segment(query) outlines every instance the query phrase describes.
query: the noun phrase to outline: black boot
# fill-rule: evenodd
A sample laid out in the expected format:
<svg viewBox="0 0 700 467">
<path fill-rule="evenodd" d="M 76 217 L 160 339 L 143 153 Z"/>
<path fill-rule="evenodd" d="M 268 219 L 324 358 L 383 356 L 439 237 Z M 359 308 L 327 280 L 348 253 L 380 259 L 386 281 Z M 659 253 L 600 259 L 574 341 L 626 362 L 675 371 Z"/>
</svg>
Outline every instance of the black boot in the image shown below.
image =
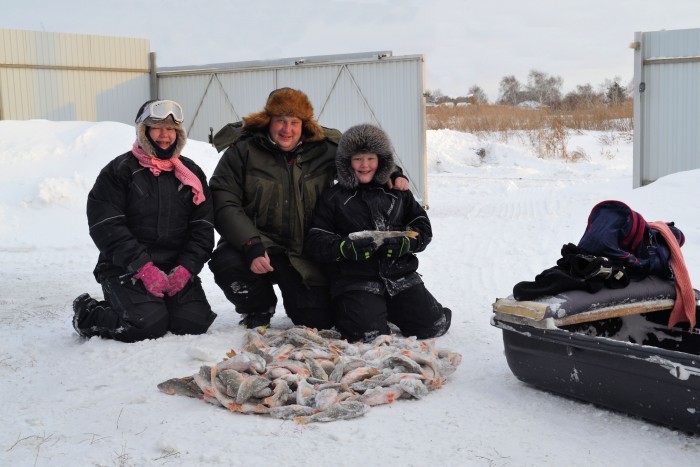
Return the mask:
<svg viewBox="0 0 700 467">
<path fill-rule="evenodd" d="M 268 311 L 259 312 L 243 313 L 242 318 L 238 323 L 247 329 L 253 329 L 258 327 L 269 328 L 271 319 L 274 313 L 274 308 L 271 307 Z"/>
<path fill-rule="evenodd" d="M 445 322 L 440 322 L 440 326 L 438 327 L 438 331 L 435 337 L 440 337 L 447 333 L 451 325 L 452 313 L 450 309 L 445 307 L 444 312 Z"/>
<path fill-rule="evenodd" d="M 79 336 L 87 338 L 92 336 L 80 328 L 80 324 L 84 321 L 85 318 L 97 304 L 96 300 L 90 297 L 89 293 L 84 293 L 76 298 L 73 303 L 73 307 L 74 315 L 72 321 L 73 326 L 76 332 Z"/>
</svg>

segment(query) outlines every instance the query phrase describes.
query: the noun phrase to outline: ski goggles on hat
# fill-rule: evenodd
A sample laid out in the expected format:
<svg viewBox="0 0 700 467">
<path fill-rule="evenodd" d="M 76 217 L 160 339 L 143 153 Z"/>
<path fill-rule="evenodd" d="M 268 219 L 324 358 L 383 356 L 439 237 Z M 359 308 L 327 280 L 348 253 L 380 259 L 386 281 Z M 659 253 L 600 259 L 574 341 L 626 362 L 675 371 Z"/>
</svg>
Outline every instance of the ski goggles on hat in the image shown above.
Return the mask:
<svg viewBox="0 0 700 467">
<path fill-rule="evenodd" d="M 170 116 L 178 125 L 184 121 L 184 115 L 182 107 L 177 102 L 170 100 L 157 100 L 147 104 L 142 112 L 137 119 L 135 123 L 139 124 L 150 118 L 154 120 L 163 120 Z"/>
</svg>

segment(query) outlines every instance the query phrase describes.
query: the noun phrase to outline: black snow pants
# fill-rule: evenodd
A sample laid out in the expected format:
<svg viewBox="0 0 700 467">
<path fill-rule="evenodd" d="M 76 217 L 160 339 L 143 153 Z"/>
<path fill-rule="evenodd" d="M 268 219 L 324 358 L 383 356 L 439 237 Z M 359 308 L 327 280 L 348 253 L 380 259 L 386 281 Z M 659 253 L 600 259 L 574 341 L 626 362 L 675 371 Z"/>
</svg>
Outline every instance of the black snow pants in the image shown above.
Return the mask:
<svg viewBox="0 0 700 467">
<path fill-rule="evenodd" d="M 366 291 L 352 290 L 340 294 L 333 299 L 334 315 L 336 326 L 341 335 L 350 341 L 370 341 L 379 335 L 391 333 L 387 322 L 394 323 L 405 337 L 414 336 L 420 339 L 438 337 L 446 333 L 451 323 L 451 310 L 442 306 L 421 283 L 411 287 L 393 297 L 386 293 L 381 295 Z"/>
<path fill-rule="evenodd" d="M 285 254 L 268 254 L 274 270 L 265 274 L 256 274 L 251 271 L 242 254 L 228 243 L 222 242 L 214 251 L 209 264 L 216 283 L 222 290 L 229 301 L 234 304 L 237 312 L 243 315 L 251 314 L 274 313 L 277 300 L 273 284 L 278 286 L 282 296 L 285 312 L 294 324 L 319 329 L 329 329 L 333 325 L 330 307 L 330 295 L 327 287 L 309 287 L 305 285 L 301 276 L 292 265 Z"/>
<path fill-rule="evenodd" d="M 140 280 L 133 282 L 131 273 L 126 275 L 106 278 L 101 283 L 105 299 L 92 308 L 81 323 L 80 328 L 89 336 L 99 336 L 125 342 L 132 342 L 161 337 L 169 330 L 174 334 L 201 334 L 206 332 L 217 316 L 211 309 L 198 276 L 193 276 L 184 289 L 171 298 L 167 294 L 162 298 L 156 297 L 148 293 Z"/>
</svg>

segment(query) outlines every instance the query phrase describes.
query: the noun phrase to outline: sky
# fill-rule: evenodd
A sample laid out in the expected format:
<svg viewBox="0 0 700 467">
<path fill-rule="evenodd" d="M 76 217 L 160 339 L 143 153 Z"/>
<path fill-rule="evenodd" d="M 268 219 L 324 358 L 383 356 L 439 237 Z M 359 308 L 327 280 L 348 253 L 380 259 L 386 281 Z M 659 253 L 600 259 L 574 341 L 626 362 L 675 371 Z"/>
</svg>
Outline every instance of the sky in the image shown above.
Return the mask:
<svg viewBox="0 0 700 467">
<path fill-rule="evenodd" d="M 135 128 L 116 122 L 0 121 L 0 421 L 0 465 L 68 467 L 100 465 L 197 466 L 426 466 L 564 466 L 583 467 L 617 465 L 691 467 L 700 457 L 699 437 L 539 390 L 517 380 L 506 363 L 501 330 L 491 325 L 492 302 L 510 294 L 513 286 L 554 265 L 563 244 L 581 239 L 591 207 L 605 199 L 622 200 L 649 220 L 674 221 L 687 237 L 682 250 L 692 279 L 700 282 L 700 199 L 699 170 L 669 175 L 645 187 L 632 190 L 632 143 L 630 134 L 583 132 L 569 135 L 568 148 L 586 156 L 580 163 L 570 163 L 538 157 L 525 134 L 511 133 L 508 141 L 447 130 L 427 131 L 428 184 L 433 241 L 419 256 L 419 271 L 432 294 L 453 312 L 451 329 L 434 345 L 462 355 L 462 362 L 441 387 L 419 400 L 401 400 L 371 408 L 356 419 L 303 425 L 262 415 L 241 415 L 202 401 L 158 392 L 157 385 L 167 379 L 193 375 L 203 365 L 218 363 L 230 349 L 242 350 L 244 331 L 237 323 L 239 319 L 205 266 L 201 276 L 206 295 L 218 317 L 205 335 L 174 336 L 128 344 L 96 338 L 80 339 L 71 327 L 73 299 L 84 291 L 99 299 L 103 295 L 92 274 L 98 253 L 89 236 L 85 214 L 86 197 L 101 167 L 131 147 Z M 210 176 L 220 156 L 209 144 L 190 140 L 183 151 Z M 277 332 L 292 326 L 279 305 L 271 326 Z M 582 371 L 571 384 L 585 384 L 587 375 Z M 667 371 L 669 384 L 683 384 Z M 686 383 L 696 383 L 698 376 L 690 374 Z"/>
<path fill-rule="evenodd" d="M 553 0 L 482 2 L 455 0 L 353 0 L 244 1 L 238 0 L 170 0 L 134 1 L 27 0 L 22 2 L 3 2 L 0 28 L 130 37 L 148 39 L 159 66 L 178 66 L 391 50 L 394 56 L 425 55 L 426 88 L 454 97 L 466 95 L 470 86 L 479 85 L 493 102 L 498 96 L 499 83 L 504 76 L 512 75 L 525 84 L 532 69 L 563 78 L 563 93 L 574 90 L 577 85 L 590 84 L 595 88 L 617 77 L 626 85 L 633 80 L 633 50 L 629 48 L 636 32 L 695 28 L 700 26 L 700 3 L 695 0 L 588 0 L 584 2 Z"/>
</svg>

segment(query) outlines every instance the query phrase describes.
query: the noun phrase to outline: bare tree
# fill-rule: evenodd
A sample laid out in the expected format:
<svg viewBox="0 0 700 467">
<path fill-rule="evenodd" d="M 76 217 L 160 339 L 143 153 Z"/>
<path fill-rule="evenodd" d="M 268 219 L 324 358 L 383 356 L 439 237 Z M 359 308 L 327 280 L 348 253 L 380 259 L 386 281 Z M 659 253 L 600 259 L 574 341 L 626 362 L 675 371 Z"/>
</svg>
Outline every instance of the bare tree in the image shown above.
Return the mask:
<svg viewBox="0 0 700 467">
<path fill-rule="evenodd" d="M 426 103 L 433 104 L 437 104 L 438 102 L 443 96 L 442 92 L 438 89 L 434 90 L 429 90 L 429 89 L 425 91 L 424 96 L 426 100 Z"/>
<path fill-rule="evenodd" d="M 562 106 L 568 109 L 573 110 L 583 108 L 589 108 L 593 107 L 603 99 L 601 93 L 595 91 L 591 84 L 585 84 L 583 85 L 577 85 L 575 90 L 568 93 L 565 96 L 562 100 Z"/>
<path fill-rule="evenodd" d="M 535 70 L 531 70 L 528 75 L 528 82 L 526 88 L 526 92 L 530 100 L 533 100 L 543 105 L 552 106 L 558 105 L 561 101 L 561 88 L 563 84 L 563 79 L 558 76 L 550 76 L 543 72 Z"/>
<path fill-rule="evenodd" d="M 499 87 L 499 95 L 497 103 L 505 105 L 510 105 L 514 106 L 518 104 L 518 99 L 521 89 L 521 85 L 514 75 L 510 75 L 502 77 Z"/>
<path fill-rule="evenodd" d="M 473 104 L 488 104 L 488 98 L 486 94 L 482 88 L 477 85 L 474 85 L 469 88 L 468 93 L 470 97 L 470 102 Z"/>
<path fill-rule="evenodd" d="M 623 103 L 628 97 L 628 93 L 626 88 L 620 84 L 620 80 L 617 76 L 612 82 L 608 84 L 606 90 L 605 95 L 607 103 L 611 105 L 618 105 Z"/>
<path fill-rule="evenodd" d="M 618 76 L 616 76 L 612 79 L 606 79 L 600 86 L 600 91 L 608 105 L 617 105 L 622 103 L 629 98 L 629 93 L 627 88 L 619 83 L 623 80 Z"/>
</svg>

